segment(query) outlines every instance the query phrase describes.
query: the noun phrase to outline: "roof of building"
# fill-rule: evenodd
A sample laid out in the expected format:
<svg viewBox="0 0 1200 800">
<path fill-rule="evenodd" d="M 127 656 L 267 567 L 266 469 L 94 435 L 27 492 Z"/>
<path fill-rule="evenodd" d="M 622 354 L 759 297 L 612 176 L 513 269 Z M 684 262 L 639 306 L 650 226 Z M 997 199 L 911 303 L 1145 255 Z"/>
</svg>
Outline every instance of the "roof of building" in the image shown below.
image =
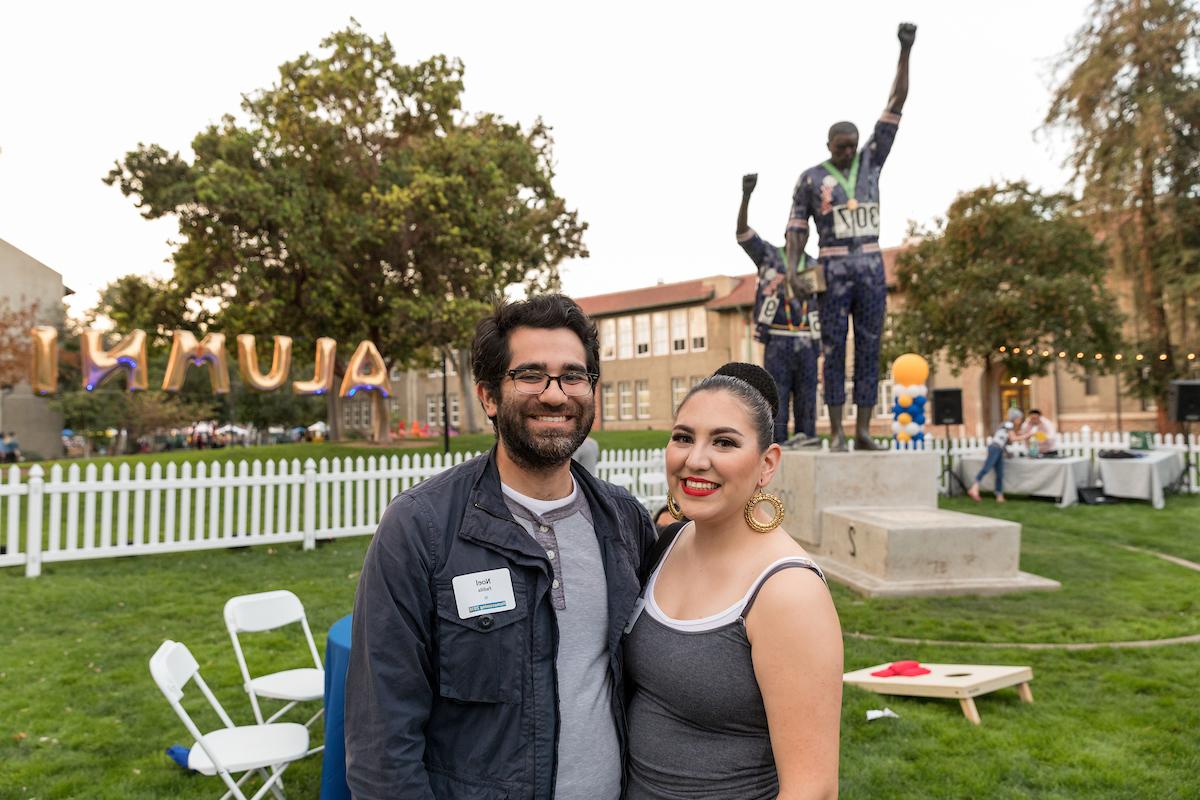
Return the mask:
<svg viewBox="0 0 1200 800">
<path fill-rule="evenodd" d="M 755 273 L 734 276 L 712 276 L 692 280 L 577 298 L 578 303 L 590 317 L 600 317 L 654 309 L 702 303 L 710 310 L 726 310 L 753 306 L 755 298 Z M 897 258 L 902 247 L 882 249 L 886 282 L 889 287 L 895 287 Z"/>
</svg>

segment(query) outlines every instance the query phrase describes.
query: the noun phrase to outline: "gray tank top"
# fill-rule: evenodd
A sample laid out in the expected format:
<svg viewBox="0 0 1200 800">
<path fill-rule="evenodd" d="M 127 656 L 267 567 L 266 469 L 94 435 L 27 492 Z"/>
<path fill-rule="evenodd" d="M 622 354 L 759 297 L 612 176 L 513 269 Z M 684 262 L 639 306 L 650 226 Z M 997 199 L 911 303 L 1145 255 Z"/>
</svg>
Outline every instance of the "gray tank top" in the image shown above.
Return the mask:
<svg viewBox="0 0 1200 800">
<path fill-rule="evenodd" d="M 791 567 L 809 568 L 824 579 L 816 565 L 800 557 L 775 565 L 759 578 L 736 620 L 707 631 L 689 632 L 677 630 L 643 612 L 635 619 L 625 641 L 625 655 L 633 690 L 628 716 L 629 746 L 628 776 L 625 800 L 774 800 L 779 787 L 764 705 L 755 676 L 744 621 L 761 587 L 772 574 Z"/>
</svg>

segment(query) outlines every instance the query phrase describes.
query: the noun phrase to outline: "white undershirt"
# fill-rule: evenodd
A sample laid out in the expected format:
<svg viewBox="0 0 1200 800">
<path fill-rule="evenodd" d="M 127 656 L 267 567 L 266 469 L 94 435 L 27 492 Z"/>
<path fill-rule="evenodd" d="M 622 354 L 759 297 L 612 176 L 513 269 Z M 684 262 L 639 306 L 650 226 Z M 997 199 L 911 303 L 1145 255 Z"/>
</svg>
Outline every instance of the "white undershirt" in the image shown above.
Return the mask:
<svg viewBox="0 0 1200 800">
<path fill-rule="evenodd" d="M 549 500 L 536 499 L 525 495 L 505 484 L 501 483 L 502 492 L 517 503 L 537 515 L 542 516 L 553 510 L 564 507 L 570 504 L 576 499 L 578 492 L 578 487 L 572 475 L 572 488 L 570 493 L 564 498 Z"/>
<path fill-rule="evenodd" d="M 670 617 L 659 607 L 654 597 L 654 593 L 658 575 L 674 547 L 685 531 L 694 526 L 694 522 L 679 531 L 650 577 L 644 594 L 645 600 L 645 609 L 655 620 L 668 627 L 683 632 L 701 632 L 715 629 L 728 624 L 738 619 L 754 591 L 766 574 L 780 564 L 789 563 L 796 563 L 814 567 L 823 579 L 823 574 L 812 559 L 798 556 L 788 556 L 778 559 L 767 566 L 752 583 L 743 597 L 724 610 L 705 617 L 696 619 L 680 620 Z"/>
</svg>

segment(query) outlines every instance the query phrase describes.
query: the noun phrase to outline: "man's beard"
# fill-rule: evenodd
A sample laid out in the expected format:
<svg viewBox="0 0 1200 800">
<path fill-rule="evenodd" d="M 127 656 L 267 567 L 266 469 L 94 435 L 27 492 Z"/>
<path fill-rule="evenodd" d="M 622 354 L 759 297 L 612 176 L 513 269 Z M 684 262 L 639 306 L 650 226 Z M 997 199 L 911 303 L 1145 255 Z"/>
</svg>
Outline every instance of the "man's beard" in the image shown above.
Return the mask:
<svg viewBox="0 0 1200 800">
<path fill-rule="evenodd" d="M 586 439 L 594 419 L 594 409 L 590 395 L 585 403 L 572 400 L 555 409 L 548 409 L 535 401 L 525 401 L 520 398 L 502 398 L 496 416 L 497 430 L 509 456 L 514 462 L 525 469 L 540 471 L 558 467 L 565 463 Z M 569 430 L 539 433 L 531 432 L 528 427 L 531 414 L 548 416 L 569 415 L 575 424 Z"/>
</svg>

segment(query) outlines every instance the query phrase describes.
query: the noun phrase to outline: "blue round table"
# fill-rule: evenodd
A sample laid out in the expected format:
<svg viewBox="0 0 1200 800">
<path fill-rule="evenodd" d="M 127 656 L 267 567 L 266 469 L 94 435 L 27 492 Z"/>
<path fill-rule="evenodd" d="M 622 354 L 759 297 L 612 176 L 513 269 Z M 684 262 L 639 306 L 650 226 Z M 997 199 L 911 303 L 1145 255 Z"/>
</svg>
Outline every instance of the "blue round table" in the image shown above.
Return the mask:
<svg viewBox="0 0 1200 800">
<path fill-rule="evenodd" d="M 346 780 L 344 727 L 344 692 L 351 645 L 351 628 L 352 614 L 338 620 L 331 626 L 327 638 L 325 657 L 324 731 L 325 735 L 320 791 L 320 800 L 352 800 Z"/>
</svg>

